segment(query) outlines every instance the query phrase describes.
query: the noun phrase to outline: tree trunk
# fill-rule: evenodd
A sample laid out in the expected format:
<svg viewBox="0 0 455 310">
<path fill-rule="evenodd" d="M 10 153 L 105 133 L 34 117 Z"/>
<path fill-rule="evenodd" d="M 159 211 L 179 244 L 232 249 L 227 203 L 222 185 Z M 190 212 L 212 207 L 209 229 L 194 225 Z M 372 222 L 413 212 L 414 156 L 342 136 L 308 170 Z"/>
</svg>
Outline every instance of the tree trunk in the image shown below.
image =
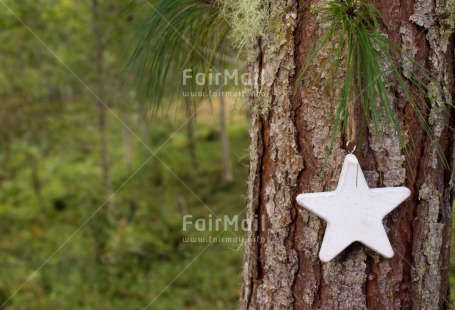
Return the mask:
<svg viewBox="0 0 455 310">
<path fill-rule="evenodd" d="M 124 125 L 122 129 L 123 135 L 124 156 L 124 161 L 125 165 L 129 172 L 130 170 L 131 172 L 132 164 L 132 148 L 131 144 L 130 133 L 128 129 L 127 129 Z M 128 117 L 128 113 L 124 111 L 122 113 L 122 120 L 126 125 L 127 123 Z"/>
<path fill-rule="evenodd" d="M 33 190 L 35 194 L 39 209 L 40 210 L 39 215 L 40 220 L 44 220 L 46 216 L 47 211 L 46 210 L 46 206 L 42 191 L 42 183 L 39 171 L 38 160 L 38 159 L 32 157 L 31 155 L 31 168 L 32 184 Z"/>
<path fill-rule="evenodd" d="M 246 233 L 241 309 L 448 309 L 449 287 L 449 252 L 451 229 L 451 205 L 453 190 L 451 180 L 454 171 L 453 134 L 440 124 L 453 124 L 454 111 L 444 104 L 433 101 L 424 113 L 433 129 L 452 168 L 448 171 L 420 125 L 413 111 L 405 108 L 405 102 L 398 103 L 408 124 L 407 133 L 414 138 L 415 148 L 407 162 L 397 142 L 396 134 L 385 131 L 381 140 L 377 136 L 373 128 L 367 124 L 362 137 L 362 147 L 357 147 L 357 154 L 370 187 L 399 186 L 404 185 L 412 190 L 411 197 L 386 217 L 384 223 L 395 254 L 394 258 L 386 259 L 358 243 L 353 244 L 331 262 L 323 263 L 317 258 L 326 224 L 313 214 L 297 208 L 295 198 L 298 193 L 330 191 L 335 189 L 343 160 L 348 151 L 343 148 L 347 140 L 342 134 L 336 138 L 323 178 L 321 174 L 334 122 L 334 105 L 323 92 L 321 85 L 302 86 L 294 92 L 295 79 L 314 41 L 323 30 L 316 17 L 308 12 L 309 4 L 293 0 L 271 0 L 268 8 L 281 14 L 281 25 L 272 27 L 263 37 L 268 39 L 258 43 L 259 57 L 250 67 L 251 74 L 256 78 L 255 90 L 262 96 L 251 96 L 249 100 L 250 118 L 251 156 L 246 214 L 248 220 L 259 219 L 259 231 L 251 230 Z M 453 36 L 450 29 L 453 25 L 453 1 L 407 0 L 399 2 L 388 0 L 375 3 L 385 15 L 388 36 L 423 64 L 441 81 L 453 86 Z M 443 102 L 452 98 L 436 98 Z M 318 72 L 323 80 L 324 71 Z"/>
<path fill-rule="evenodd" d="M 191 164 L 193 168 L 197 168 L 198 167 L 198 163 L 196 149 L 195 128 L 195 124 L 196 112 L 194 108 L 194 103 L 193 103 L 191 98 L 189 97 L 185 97 L 186 107 L 187 128 L 188 148 L 190 160 Z"/>
<path fill-rule="evenodd" d="M 152 143 L 152 141 L 150 133 L 150 127 L 148 117 L 145 108 L 143 112 L 142 110 L 139 116 L 139 119 L 141 131 L 141 136 L 143 141 L 145 141 L 146 145 L 150 147 L 151 147 Z M 146 159 L 150 156 L 150 151 L 146 148 L 142 148 L 143 150 L 143 158 Z"/>
<path fill-rule="evenodd" d="M 227 133 L 226 118 L 226 110 L 224 97 L 220 95 L 220 135 L 223 166 L 223 181 L 228 182 L 232 182 L 234 178 L 232 168 L 230 156 L 230 152 L 229 141 Z"/>
<path fill-rule="evenodd" d="M 104 196 L 101 201 L 105 205 L 97 212 L 94 227 L 94 241 L 96 261 L 101 265 L 106 257 L 107 245 L 109 238 L 109 225 L 110 227 L 109 215 L 114 209 L 113 195 L 110 178 L 108 138 L 107 115 L 108 109 L 106 101 L 103 52 L 101 26 L 100 25 L 101 21 L 100 17 L 98 0 L 92 0 L 92 22 L 95 47 L 95 57 L 97 101 L 99 112 L 98 124 L 101 137 L 100 150 L 100 156 L 102 167 L 102 177 Z M 98 278 L 104 275 L 99 273 Z"/>
<path fill-rule="evenodd" d="M 104 194 L 107 202 L 105 208 L 110 211 L 114 209 L 114 204 L 112 194 L 112 190 L 110 178 L 109 153 L 108 142 L 107 113 L 107 106 L 105 92 L 104 65 L 102 38 L 100 23 L 99 5 L 97 0 L 92 0 L 92 12 L 93 18 L 92 22 L 95 48 L 95 61 L 97 89 L 97 103 L 99 110 L 99 124 L 98 124 L 101 135 L 101 155 L 102 171 Z"/>
</svg>

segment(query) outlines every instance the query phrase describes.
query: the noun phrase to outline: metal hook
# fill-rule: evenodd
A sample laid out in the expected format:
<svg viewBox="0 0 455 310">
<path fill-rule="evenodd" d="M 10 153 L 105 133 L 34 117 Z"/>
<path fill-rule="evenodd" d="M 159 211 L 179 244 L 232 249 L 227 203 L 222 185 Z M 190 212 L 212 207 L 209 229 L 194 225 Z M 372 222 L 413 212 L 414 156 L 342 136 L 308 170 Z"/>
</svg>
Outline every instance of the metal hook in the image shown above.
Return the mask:
<svg viewBox="0 0 455 310">
<path fill-rule="evenodd" d="M 350 151 L 348 150 L 349 153 L 352 154 L 354 153 L 356 149 L 356 145 L 354 145 L 353 149 Z M 347 149 L 350 143 L 350 140 L 348 140 L 346 144 L 346 147 Z"/>
</svg>

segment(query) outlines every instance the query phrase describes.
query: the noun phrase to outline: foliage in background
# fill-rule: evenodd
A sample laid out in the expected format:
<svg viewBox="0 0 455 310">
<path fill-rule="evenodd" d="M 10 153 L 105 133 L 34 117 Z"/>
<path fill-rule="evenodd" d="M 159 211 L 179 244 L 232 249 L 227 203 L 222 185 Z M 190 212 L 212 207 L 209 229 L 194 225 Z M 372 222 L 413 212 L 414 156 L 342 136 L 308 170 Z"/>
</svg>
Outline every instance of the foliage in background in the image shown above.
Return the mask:
<svg viewBox="0 0 455 310">
<path fill-rule="evenodd" d="M 327 157 L 329 156 L 335 137 L 339 131 L 346 133 L 350 126 L 361 126 L 353 123 L 355 105 L 361 106 L 362 116 L 362 124 L 373 125 L 380 139 L 384 130 L 397 133 L 400 145 L 406 153 L 412 150 L 412 137 L 407 138 L 401 124 L 405 117 L 400 120 L 398 102 L 402 99 L 412 108 L 425 132 L 431 140 L 446 165 L 447 161 L 425 116 L 425 112 L 430 104 L 435 101 L 440 105 L 453 104 L 445 91 L 448 85 L 439 85 L 432 74 L 379 31 L 384 22 L 380 12 L 370 3 L 357 0 L 348 0 L 344 1 L 329 1 L 325 6 L 313 9 L 319 16 L 319 24 L 327 26 L 324 33 L 317 41 L 309 54 L 299 75 L 297 83 L 303 81 L 306 86 L 321 80 L 317 72 L 327 72 L 325 86 L 336 100 L 335 121 Z M 312 68 L 317 57 L 323 50 L 328 56 L 321 62 L 318 71 Z M 395 83 L 399 90 L 396 95 L 392 87 Z"/>
<path fill-rule="evenodd" d="M 200 232 L 191 227 L 187 232 L 182 232 L 182 214 L 192 214 L 195 219 L 208 217 L 209 211 L 163 166 L 152 160 L 117 195 L 116 227 L 109 235 L 108 251 L 102 266 L 98 264 L 93 253 L 94 242 L 91 222 L 86 226 L 49 263 L 45 265 L 15 297 L 8 302 L 5 309 L 142 309 L 168 285 L 208 244 L 182 242 L 183 237 L 204 237 L 215 236 L 220 232 Z M 85 144 L 67 144 L 42 159 L 40 169 L 42 189 L 47 215 L 42 223 L 39 219 L 39 210 L 27 167 L 23 167 L 22 153 L 15 149 L 19 156 L 9 165 L 1 170 L 15 170 L 16 178 L 1 183 L 0 198 L 0 231 L 2 235 L 0 261 L 0 306 L 48 256 L 57 249 L 102 202 L 97 162 L 98 154 L 92 131 L 65 131 L 68 140 L 79 140 Z M 199 144 L 198 155 L 205 164 L 195 172 L 186 153 L 186 133 L 178 133 L 158 155 L 219 216 L 243 214 L 244 199 L 241 194 L 244 190 L 248 159 L 248 138 L 246 119 L 230 127 L 229 135 L 235 146 L 233 152 L 237 155 L 234 167 L 237 177 L 231 185 L 220 182 L 220 153 L 217 140 L 213 138 L 214 123 L 201 121 L 196 134 Z M 238 283 L 241 264 L 242 251 L 237 251 L 239 242 L 218 243 L 214 242 L 154 303 L 149 309 L 237 309 L 239 292 Z M 111 138 L 113 181 L 116 189 L 131 175 L 123 161 L 122 139 Z M 163 117 L 155 117 L 150 132 L 155 145 L 161 145 L 179 125 Z M 96 114 L 88 115 L 82 111 L 68 109 L 60 117 L 65 120 L 86 118 L 95 124 Z M 147 156 L 143 156 L 139 141 L 133 141 L 134 167 L 140 166 Z M 110 132 L 116 137 L 121 136 L 121 124 L 111 119 Z M 230 232 L 224 232 L 221 237 L 234 237 Z M 130 124 L 136 132 L 140 126 Z M 84 103 L 72 103 L 82 108 Z"/>
<path fill-rule="evenodd" d="M 108 121 L 111 177 L 116 194 L 116 208 L 113 215 L 114 222 L 107 234 L 107 251 L 102 264 L 96 260 L 94 249 L 98 237 L 95 217 L 79 230 L 82 224 L 104 203 L 99 148 L 100 135 L 95 98 L 86 87 L 95 90 L 94 48 L 90 2 L 59 0 L 14 1 L 3 0 L 0 22 L 0 66 L 0 234 L 0 308 L 15 309 L 142 309 L 168 285 L 179 272 L 184 269 L 207 244 L 183 244 L 183 236 L 207 237 L 208 233 L 193 231 L 182 232 L 182 213 L 190 213 L 199 218 L 208 217 L 208 211 L 159 161 L 151 159 L 144 163 L 152 154 L 110 113 Z M 248 138 L 244 117 L 229 129 L 229 136 L 234 142 L 233 155 L 246 158 L 235 162 L 234 169 L 238 178 L 228 185 L 220 181 L 220 154 L 216 122 L 210 123 L 203 121 L 202 116 L 194 136 L 199 145 L 197 152 L 204 165 L 195 171 L 186 155 L 187 138 L 184 133 L 176 133 L 158 155 L 217 214 L 237 215 L 243 210 L 244 198 L 238 194 L 245 191 Z M 236 309 L 238 302 L 238 275 L 241 267 L 241 251 L 235 251 L 239 243 L 212 244 L 154 303 L 149 309 Z M 123 78 L 125 74 L 120 60 L 127 36 L 125 29 L 129 21 L 118 18 L 117 14 L 125 1 L 100 1 L 101 24 L 105 65 L 106 99 L 112 110 L 148 145 L 154 150 L 168 139 L 180 126 L 182 119 L 158 114 L 153 121 L 134 107 L 134 98 L 126 93 Z M 39 270 L 35 272 L 76 230 L 76 235 Z M 10 299 L 11 295 L 30 277 L 29 281 Z M 80 81 L 66 69 L 62 62 L 76 74 Z M 4 6 L 8 5 L 18 18 Z M 125 158 L 126 153 L 130 154 L 129 163 Z M 21 20 L 35 33 L 26 29 Z M 140 171 L 132 175 L 143 164 Z M 41 44 L 37 37 L 48 46 Z"/>
<path fill-rule="evenodd" d="M 156 1 L 133 1 L 124 12 L 132 12 L 139 17 L 133 34 L 134 39 L 131 45 L 133 47 L 129 64 L 135 76 L 133 81 L 140 100 L 152 102 L 152 108 L 155 112 L 159 106 L 165 91 L 175 92 L 181 89 L 183 81 L 182 77 L 184 69 L 191 69 L 195 72 L 204 72 L 207 76 L 217 60 L 217 53 L 225 51 L 226 46 L 225 41 L 229 28 L 222 15 L 221 5 L 217 1 L 197 0 L 160 0 Z M 195 89 L 195 84 L 187 86 Z"/>
</svg>

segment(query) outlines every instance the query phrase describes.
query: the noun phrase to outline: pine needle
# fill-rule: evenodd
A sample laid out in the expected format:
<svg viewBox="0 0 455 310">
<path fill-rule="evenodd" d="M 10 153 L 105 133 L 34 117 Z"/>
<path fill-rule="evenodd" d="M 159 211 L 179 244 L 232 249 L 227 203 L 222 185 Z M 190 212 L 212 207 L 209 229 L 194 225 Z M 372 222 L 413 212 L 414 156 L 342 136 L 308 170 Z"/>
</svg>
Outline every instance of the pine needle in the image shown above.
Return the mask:
<svg viewBox="0 0 455 310">
<path fill-rule="evenodd" d="M 317 83 L 321 80 L 315 76 L 318 70 L 309 70 L 318 55 L 322 50 L 327 50 L 329 55 L 318 71 L 325 70 L 329 73 L 323 87 L 329 87 L 334 90 L 333 85 L 341 85 L 340 90 L 333 95 L 336 102 L 334 125 L 325 162 L 323 167 L 324 171 L 337 134 L 340 130 L 346 135 L 349 121 L 349 105 L 359 104 L 362 110 L 362 124 L 372 124 L 377 135 L 381 140 L 384 131 L 394 132 L 398 134 L 400 145 L 406 154 L 415 149 L 403 131 L 399 116 L 400 110 L 396 105 L 399 100 L 392 90 L 391 85 L 397 85 L 404 96 L 406 102 L 414 111 L 421 126 L 434 145 L 445 166 L 449 167 L 448 163 L 431 127 L 428 123 L 425 114 L 430 108 L 430 103 L 435 97 L 430 87 L 434 88 L 445 100 L 444 104 L 454 107 L 453 101 L 447 101 L 448 96 L 444 90 L 445 85 L 440 85 L 430 72 L 380 32 L 380 25 L 385 24 L 380 12 L 370 3 L 357 0 L 347 0 L 345 1 L 330 1 L 323 7 L 313 11 L 321 17 L 320 23 L 328 25 L 323 35 L 316 43 L 308 56 L 298 77 L 297 84 L 304 83 Z M 400 56 L 404 57 L 413 70 L 396 60 Z M 344 79 L 340 82 L 340 72 L 344 72 Z"/>
<path fill-rule="evenodd" d="M 190 69 L 194 72 L 201 72 L 207 75 L 217 59 L 214 55 L 225 47 L 225 41 L 229 28 L 222 15 L 222 7 L 217 1 L 201 0 L 159 0 L 157 1 L 136 1 L 130 5 L 129 9 L 138 20 L 133 35 L 131 56 L 128 66 L 134 73 L 134 84 L 140 101 L 150 103 L 152 111 L 156 112 L 159 108 L 166 90 L 171 96 L 182 88 L 183 80 L 182 75 L 184 69 Z M 195 84 L 186 86 L 192 89 L 196 88 Z"/>
</svg>

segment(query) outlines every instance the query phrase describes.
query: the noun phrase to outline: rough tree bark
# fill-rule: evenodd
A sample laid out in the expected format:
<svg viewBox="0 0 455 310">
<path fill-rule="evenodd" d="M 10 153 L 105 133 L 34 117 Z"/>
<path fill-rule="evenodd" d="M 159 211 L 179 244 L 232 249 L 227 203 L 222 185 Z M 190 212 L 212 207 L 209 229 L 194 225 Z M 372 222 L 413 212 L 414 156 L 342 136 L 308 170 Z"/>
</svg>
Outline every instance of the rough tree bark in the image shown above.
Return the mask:
<svg viewBox="0 0 455 310">
<path fill-rule="evenodd" d="M 329 191 L 335 189 L 346 149 L 346 136 L 336 137 L 323 180 L 320 174 L 326 154 L 334 119 L 334 106 L 320 86 L 300 87 L 294 97 L 295 78 L 313 42 L 323 30 L 316 17 L 309 13 L 307 7 L 322 1 L 272 0 L 268 9 L 281 12 L 281 22 L 270 30 L 258 44 L 259 56 L 249 69 L 256 80 L 255 89 L 261 96 L 250 95 L 250 116 L 251 156 L 246 214 L 248 220 L 265 217 L 265 222 L 259 221 L 259 231 L 248 231 L 246 235 L 241 309 L 448 309 L 449 285 L 449 251 L 451 228 L 451 202 L 453 197 L 454 135 L 441 124 L 453 123 L 454 111 L 445 104 L 450 98 L 435 96 L 425 114 L 452 168 L 447 171 L 413 112 L 404 101 L 397 104 L 408 124 L 404 131 L 415 140 L 415 148 L 407 163 L 394 133 L 385 130 L 381 141 L 367 123 L 362 146 L 357 152 L 370 187 L 397 186 L 404 185 L 411 189 L 412 195 L 408 200 L 386 217 L 384 223 L 396 256 L 386 260 L 358 243 L 352 245 L 334 260 L 326 264 L 319 262 L 318 253 L 326 224 L 315 216 L 297 207 L 295 196 L 302 192 Z M 383 30 L 400 46 L 422 63 L 442 82 L 453 85 L 454 55 L 452 28 L 454 23 L 454 1 L 408 0 L 400 1 L 386 0 L 375 3 L 385 15 L 388 28 Z M 317 71 L 323 80 L 323 70 Z"/>
</svg>

